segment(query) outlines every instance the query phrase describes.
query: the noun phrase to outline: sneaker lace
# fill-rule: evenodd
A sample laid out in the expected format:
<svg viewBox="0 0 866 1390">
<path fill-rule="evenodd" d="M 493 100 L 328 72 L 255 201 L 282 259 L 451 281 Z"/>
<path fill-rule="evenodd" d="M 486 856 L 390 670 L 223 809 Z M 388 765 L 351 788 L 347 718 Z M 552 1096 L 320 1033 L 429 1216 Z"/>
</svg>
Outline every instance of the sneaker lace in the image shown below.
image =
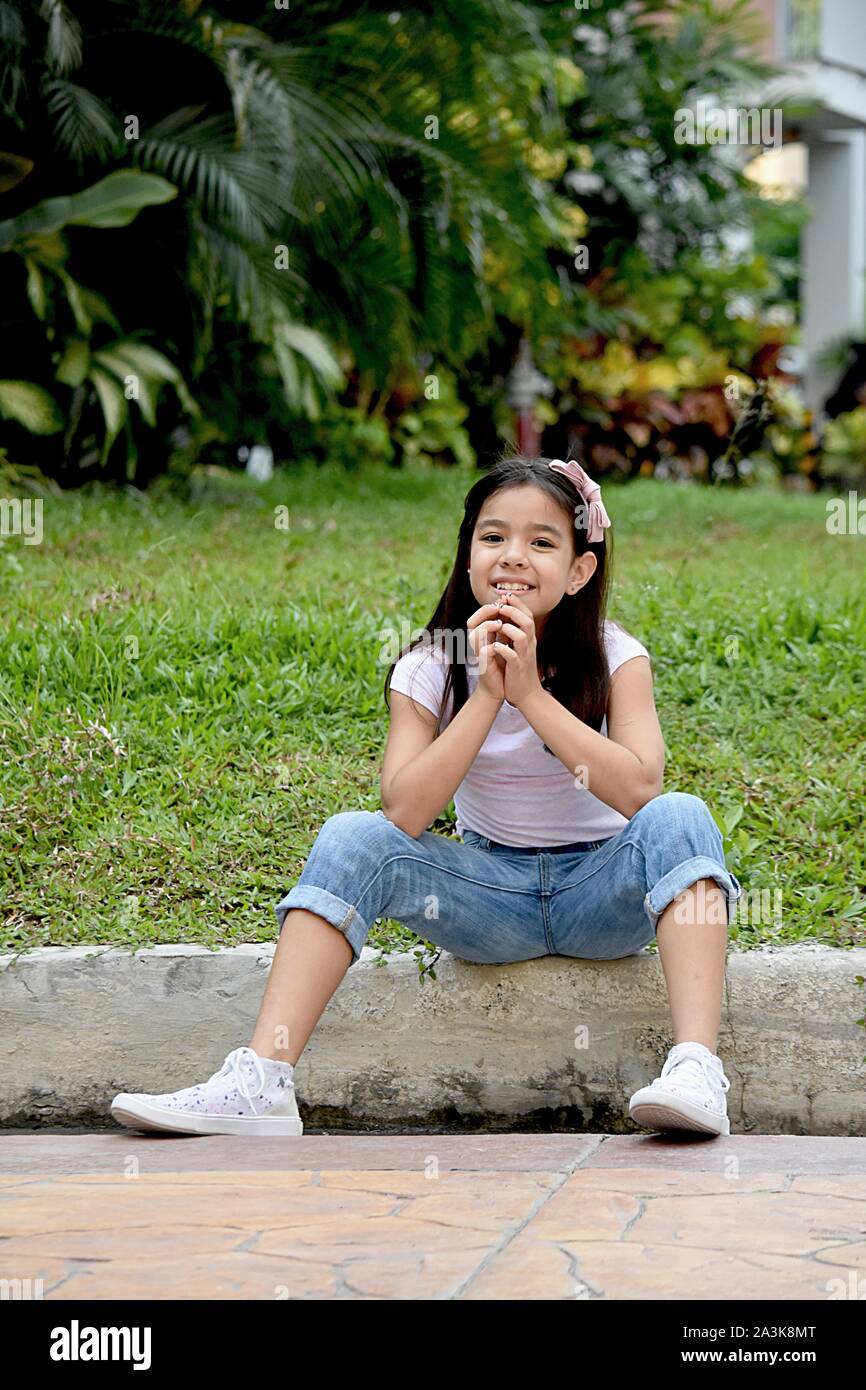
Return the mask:
<svg viewBox="0 0 866 1390">
<path fill-rule="evenodd" d="M 680 1043 L 673 1048 L 664 1064 L 660 1077 L 651 1084 L 661 1086 L 666 1084 L 669 1073 L 677 1072 L 671 1079 L 683 1094 L 699 1100 L 706 1087 L 727 1092 L 730 1088 L 730 1083 L 720 1063 L 712 1064 L 707 1052 Z"/>
<path fill-rule="evenodd" d="M 247 1045 L 235 1049 L 228 1054 L 222 1066 L 212 1080 L 230 1073 L 236 1089 L 247 1101 L 252 1111 L 256 1113 L 253 1101 L 262 1094 L 266 1084 L 265 1072 L 260 1059 L 255 1051 Z M 247 1077 L 243 1069 L 245 1062 L 252 1062 L 258 1083 L 253 1093 L 248 1089 Z"/>
</svg>

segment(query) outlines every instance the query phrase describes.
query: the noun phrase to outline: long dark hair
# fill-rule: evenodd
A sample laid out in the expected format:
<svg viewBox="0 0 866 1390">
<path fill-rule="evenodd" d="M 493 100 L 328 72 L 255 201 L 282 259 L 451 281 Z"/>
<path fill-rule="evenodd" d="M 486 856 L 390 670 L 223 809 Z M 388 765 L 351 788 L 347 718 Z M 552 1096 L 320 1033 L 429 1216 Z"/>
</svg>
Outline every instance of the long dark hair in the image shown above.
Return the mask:
<svg viewBox="0 0 866 1390">
<path fill-rule="evenodd" d="M 580 497 L 572 480 L 549 467 L 549 459 L 509 453 L 473 484 L 465 498 L 453 570 L 423 634 L 408 645 L 392 663 L 386 675 L 384 693 L 386 706 L 390 713 L 389 682 L 398 659 L 421 645 L 431 646 L 440 632 L 455 633 L 465 630 L 467 621 L 480 606 L 472 591 L 468 573 L 472 537 L 483 505 L 494 491 L 529 483 L 538 486 L 560 505 L 568 519 L 568 531 L 573 537 L 575 558 L 591 550 L 597 557 L 595 573 L 576 594 L 565 594 L 546 619 L 536 655 L 544 676 L 543 684 L 563 706 L 599 733 L 607 708 L 610 680 L 604 646 L 603 630 L 609 583 L 608 549 L 612 549 L 609 527 L 599 542 L 588 542 L 586 525 L 576 524 L 580 515 L 574 513 Z M 440 733 L 450 690 L 453 694 L 452 719 L 469 699 L 465 657 L 451 652 L 436 733 Z"/>
</svg>

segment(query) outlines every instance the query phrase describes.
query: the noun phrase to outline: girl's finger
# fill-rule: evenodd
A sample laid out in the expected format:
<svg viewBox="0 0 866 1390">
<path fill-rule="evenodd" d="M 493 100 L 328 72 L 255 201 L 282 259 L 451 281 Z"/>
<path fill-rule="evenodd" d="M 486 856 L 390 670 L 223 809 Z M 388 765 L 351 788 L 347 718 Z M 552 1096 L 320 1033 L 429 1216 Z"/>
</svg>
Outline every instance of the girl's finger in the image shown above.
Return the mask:
<svg viewBox="0 0 866 1390">
<path fill-rule="evenodd" d="M 479 636 L 473 647 L 474 651 L 478 645 L 490 645 L 493 638 L 493 632 L 501 626 L 500 620 L 496 619 L 490 619 L 480 624 L 473 631 L 478 633 Z M 470 645 L 472 645 L 472 639 L 470 639 Z"/>
<path fill-rule="evenodd" d="M 468 619 L 466 624 L 467 628 L 473 630 L 484 621 L 483 615 L 488 612 L 492 614 L 498 613 L 500 605 L 496 603 L 490 603 L 482 606 Z"/>
<path fill-rule="evenodd" d="M 534 622 L 530 614 L 519 608 L 514 605 L 503 603 L 500 607 L 500 612 L 511 614 L 512 619 L 522 618 L 525 623 Z"/>
<path fill-rule="evenodd" d="M 503 634 L 506 634 L 513 638 L 518 636 L 527 637 L 527 633 L 522 629 L 511 623 L 503 623 L 501 630 Z"/>
</svg>

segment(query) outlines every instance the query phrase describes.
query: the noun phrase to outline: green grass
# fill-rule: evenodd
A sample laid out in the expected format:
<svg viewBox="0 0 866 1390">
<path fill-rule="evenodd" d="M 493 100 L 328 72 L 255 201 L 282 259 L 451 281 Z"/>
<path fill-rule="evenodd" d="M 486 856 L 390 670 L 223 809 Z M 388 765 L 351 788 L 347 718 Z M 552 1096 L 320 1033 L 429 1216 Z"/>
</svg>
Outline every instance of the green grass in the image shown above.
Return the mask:
<svg viewBox="0 0 866 1390">
<path fill-rule="evenodd" d="M 409 631 L 425 623 L 450 569 L 463 497 L 474 476 L 465 470 L 347 472 L 338 467 L 291 469 L 267 485 L 210 479 L 194 503 L 93 488 L 45 501 L 42 545 L 0 539 L 0 819 L 3 922 L 0 949 L 18 951 L 42 944 L 108 943 L 130 947 L 185 941 L 215 946 L 276 938 L 273 905 L 295 882 L 322 822 L 336 811 L 379 806 L 379 770 L 388 724 L 382 693 L 387 661 L 378 661 L 386 625 Z M 642 480 L 604 490 L 616 537 L 612 614 L 645 643 L 653 656 L 658 709 L 668 749 L 665 788 L 703 796 L 725 834 L 727 861 L 748 894 L 781 892 L 782 915 L 734 925 L 738 946 L 811 940 L 843 946 L 863 941 L 866 910 L 864 727 L 866 655 L 865 538 L 826 534 L 826 497 L 761 490 L 728 491 Z M 393 922 L 375 925 L 368 943 L 390 949 L 418 946 L 415 935 Z M 274 507 L 289 506 L 289 531 L 274 526 Z M 454 820 L 451 807 L 434 827 L 447 833 Z"/>
</svg>

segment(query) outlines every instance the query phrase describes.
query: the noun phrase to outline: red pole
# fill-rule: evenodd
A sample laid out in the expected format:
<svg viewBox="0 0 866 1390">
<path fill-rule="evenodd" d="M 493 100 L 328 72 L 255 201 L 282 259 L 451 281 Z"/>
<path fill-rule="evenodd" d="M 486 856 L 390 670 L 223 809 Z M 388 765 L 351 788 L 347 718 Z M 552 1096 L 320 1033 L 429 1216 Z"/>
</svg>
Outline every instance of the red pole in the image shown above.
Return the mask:
<svg viewBox="0 0 866 1390">
<path fill-rule="evenodd" d="M 540 446 L 540 434 L 533 409 L 516 411 L 517 428 L 516 432 L 518 451 L 526 456 L 533 457 L 537 456 Z"/>
<path fill-rule="evenodd" d="M 554 384 L 534 367 L 529 340 L 524 337 L 521 341 L 517 357 L 506 382 L 508 402 L 515 414 L 517 448 L 521 454 L 535 458 L 539 453 L 541 442 L 541 433 L 535 412 L 535 406 L 539 395 L 550 395 Z"/>
</svg>

